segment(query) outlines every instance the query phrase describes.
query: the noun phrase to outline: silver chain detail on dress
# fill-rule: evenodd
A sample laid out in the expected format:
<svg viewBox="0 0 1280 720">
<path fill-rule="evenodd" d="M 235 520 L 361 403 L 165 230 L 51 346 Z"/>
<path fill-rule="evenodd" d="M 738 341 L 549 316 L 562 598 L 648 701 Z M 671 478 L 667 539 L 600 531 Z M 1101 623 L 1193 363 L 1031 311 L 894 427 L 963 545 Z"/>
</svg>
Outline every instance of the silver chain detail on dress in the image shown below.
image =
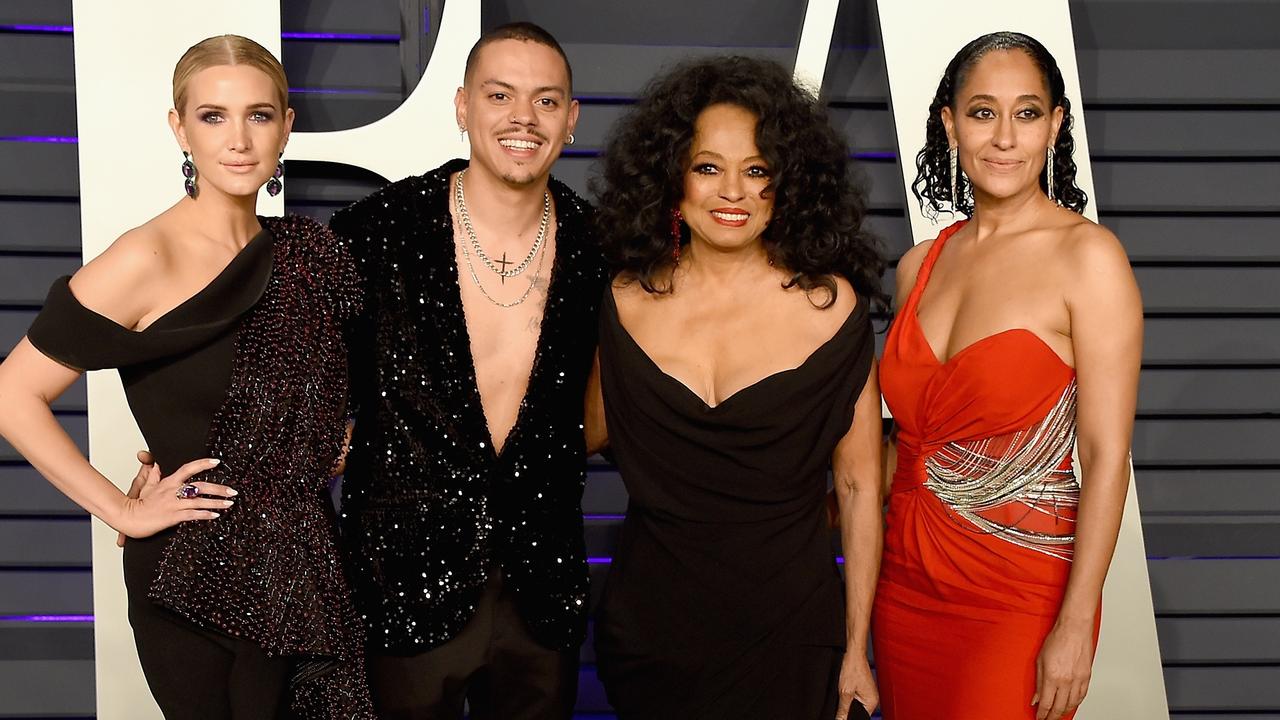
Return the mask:
<svg viewBox="0 0 1280 720">
<path fill-rule="evenodd" d="M 954 512 L 983 531 L 1044 554 L 1069 560 L 1073 555 L 1074 533 L 1057 535 L 996 522 L 979 514 L 1011 502 L 1023 503 L 1032 512 L 1056 515 L 1059 507 L 1078 507 L 1080 484 L 1071 468 L 1063 466 L 1073 449 L 1076 438 L 1076 384 L 1073 380 L 1044 419 L 1032 427 L 1004 436 L 965 443 L 949 442 L 924 461 L 927 479 L 924 485 Z M 992 451 L 997 444 L 1005 447 L 997 453 Z"/>
<path fill-rule="evenodd" d="M 505 278 L 513 278 L 523 273 L 538 253 L 544 242 L 550 218 L 550 192 L 544 191 L 543 209 L 536 239 L 527 256 L 512 269 L 498 268 L 485 252 L 479 242 L 473 227 L 466 204 L 463 185 L 464 169 L 457 175 L 455 190 L 455 199 L 462 224 L 474 253 L 489 270 Z"/>
</svg>

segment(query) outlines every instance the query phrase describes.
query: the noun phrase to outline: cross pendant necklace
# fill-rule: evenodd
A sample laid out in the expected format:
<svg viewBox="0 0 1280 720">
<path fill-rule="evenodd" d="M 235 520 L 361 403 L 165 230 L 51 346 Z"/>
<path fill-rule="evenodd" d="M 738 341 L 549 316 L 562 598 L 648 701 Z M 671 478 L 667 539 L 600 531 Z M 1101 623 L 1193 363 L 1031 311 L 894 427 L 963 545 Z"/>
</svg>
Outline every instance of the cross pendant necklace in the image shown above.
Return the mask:
<svg viewBox="0 0 1280 720">
<path fill-rule="evenodd" d="M 502 258 L 495 262 L 501 265 L 501 270 L 499 273 L 501 280 L 501 284 L 505 285 L 505 281 L 507 277 L 505 273 L 507 266 L 517 264 L 513 261 L 507 261 L 507 252 L 504 252 Z"/>
</svg>

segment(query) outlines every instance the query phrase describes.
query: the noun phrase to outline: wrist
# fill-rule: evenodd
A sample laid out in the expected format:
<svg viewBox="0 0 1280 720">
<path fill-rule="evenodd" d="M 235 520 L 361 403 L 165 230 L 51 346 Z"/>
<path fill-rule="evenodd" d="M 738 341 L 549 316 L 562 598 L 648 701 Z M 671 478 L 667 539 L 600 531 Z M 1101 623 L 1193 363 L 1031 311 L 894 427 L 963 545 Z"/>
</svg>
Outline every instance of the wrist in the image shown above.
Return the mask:
<svg viewBox="0 0 1280 720">
<path fill-rule="evenodd" d="M 1064 630 L 1085 632 L 1092 633 L 1096 622 L 1096 613 L 1092 611 L 1075 611 L 1064 608 L 1060 613 L 1056 622 L 1056 626 Z"/>
</svg>

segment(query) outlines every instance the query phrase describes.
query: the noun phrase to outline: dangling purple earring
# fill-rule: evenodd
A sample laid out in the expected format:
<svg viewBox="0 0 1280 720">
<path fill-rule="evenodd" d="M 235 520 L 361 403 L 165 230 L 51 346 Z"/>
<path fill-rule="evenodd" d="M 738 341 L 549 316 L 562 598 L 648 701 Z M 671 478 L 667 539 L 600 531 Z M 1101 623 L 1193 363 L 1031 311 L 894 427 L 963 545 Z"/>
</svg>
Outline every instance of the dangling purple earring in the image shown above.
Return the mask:
<svg viewBox="0 0 1280 720">
<path fill-rule="evenodd" d="M 182 173 L 185 179 L 184 186 L 185 191 L 188 196 L 194 199 L 197 195 L 197 171 L 192 161 L 188 152 L 183 151 L 184 160 L 181 167 Z"/>
<path fill-rule="evenodd" d="M 680 259 L 681 251 L 682 229 L 681 224 L 684 218 L 678 208 L 673 208 L 671 215 L 671 233 L 673 244 L 672 258 L 674 263 L 678 265 Z"/>
<path fill-rule="evenodd" d="M 277 166 L 273 175 L 266 183 L 266 190 L 269 195 L 273 197 L 279 194 L 282 189 L 282 179 L 284 175 L 284 168 L 282 160 L 278 160 Z M 280 156 L 282 159 L 282 152 Z"/>
</svg>

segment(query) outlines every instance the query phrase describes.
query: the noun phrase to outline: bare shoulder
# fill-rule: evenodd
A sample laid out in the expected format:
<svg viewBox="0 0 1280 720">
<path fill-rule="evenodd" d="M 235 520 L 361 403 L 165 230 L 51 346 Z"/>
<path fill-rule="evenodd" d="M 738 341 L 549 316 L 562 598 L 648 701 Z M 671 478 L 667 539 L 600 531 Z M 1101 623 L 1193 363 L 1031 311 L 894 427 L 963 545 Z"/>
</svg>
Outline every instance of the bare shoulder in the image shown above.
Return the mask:
<svg viewBox="0 0 1280 720">
<path fill-rule="evenodd" d="M 104 251 L 74 274 L 70 281 L 71 290 L 82 305 L 131 329 L 152 307 L 154 278 L 164 272 L 168 259 L 165 225 L 158 217 L 143 225 L 125 232 Z"/>
<path fill-rule="evenodd" d="M 895 306 L 900 307 L 914 286 L 924 260 L 935 241 L 931 239 L 916 244 L 905 253 L 898 262 L 895 274 Z"/>
<path fill-rule="evenodd" d="M 1130 272 L 1130 266 L 1126 251 L 1120 241 L 1108 228 L 1081 217 L 1079 221 L 1064 228 L 1061 234 L 1060 252 L 1065 263 L 1074 274 L 1085 274 L 1091 272 Z"/>
<path fill-rule="evenodd" d="M 851 283 L 842 276 L 833 276 L 836 292 L 834 301 L 828 310 L 833 311 L 842 318 L 852 313 L 863 299 L 859 298 Z"/>
</svg>

